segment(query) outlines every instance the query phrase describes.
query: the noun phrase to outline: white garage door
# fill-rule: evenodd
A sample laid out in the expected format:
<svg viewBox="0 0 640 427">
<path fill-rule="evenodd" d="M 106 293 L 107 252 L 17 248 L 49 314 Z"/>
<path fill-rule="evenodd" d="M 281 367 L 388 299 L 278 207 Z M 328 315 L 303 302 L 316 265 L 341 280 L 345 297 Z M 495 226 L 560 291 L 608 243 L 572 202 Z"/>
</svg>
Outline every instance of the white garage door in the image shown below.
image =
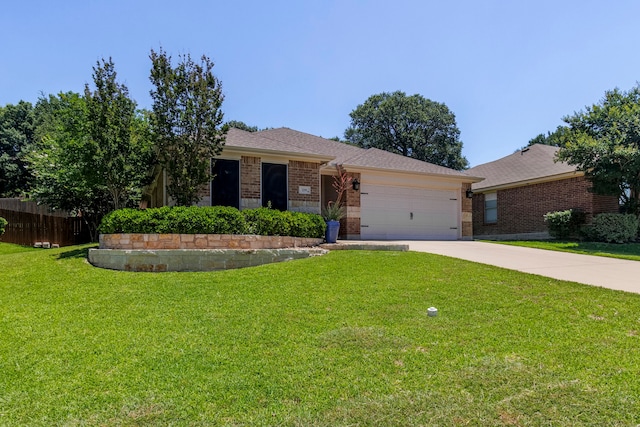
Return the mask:
<svg viewBox="0 0 640 427">
<path fill-rule="evenodd" d="M 459 235 L 458 225 L 459 213 L 458 192 L 450 190 L 436 190 L 376 185 L 363 185 L 361 187 L 361 238 L 386 240 L 393 239 L 418 240 L 456 240 Z"/>
</svg>

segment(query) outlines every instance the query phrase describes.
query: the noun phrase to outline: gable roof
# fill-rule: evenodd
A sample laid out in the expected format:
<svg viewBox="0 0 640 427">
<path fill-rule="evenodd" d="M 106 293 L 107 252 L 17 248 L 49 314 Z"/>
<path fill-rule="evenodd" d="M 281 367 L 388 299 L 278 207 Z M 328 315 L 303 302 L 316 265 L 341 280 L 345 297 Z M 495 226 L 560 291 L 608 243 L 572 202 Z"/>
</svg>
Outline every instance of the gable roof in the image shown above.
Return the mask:
<svg viewBox="0 0 640 427">
<path fill-rule="evenodd" d="M 365 149 L 340 142 L 319 137 L 287 128 L 280 128 L 261 131 L 256 133 L 259 136 L 288 144 L 299 149 L 315 153 L 335 156 L 328 164 L 332 166 L 339 164 L 347 168 L 383 170 L 401 172 L 407 172 L 464 178 L 475 181 L 482 180 L 470 174 L 397 154 L 374 148 Z"/>
<path fill-rule="evenodd" d="M 541 144 L 535 144 L 531 146 L 500 159 L 470 168 L 467 172 L 473 175 L 484 177 L 484 181 L 471 185 L 474 191 L 479 190 L 496 189 L 500 187 L 513 187 L 539 181 L 547 181 L 565 178 L 574 175 L 579 175 L 575 167 L 563 162 L 555 162 L 555 157 L 559 148 Z"/>
<path fill-rule="evenodd" d="M 234 128 L 230 128 L 227 134 L 224 148 L 228 151 L 234 151 L 234 149 L 247 150 L 259 153 L 277 155 L 284 155 L 295 158 L 298 157 L 315 159 L 315 160 L 328 162 L 335 156 L 312 151 L 286 143 L 276 139 L 265 138 L 255 132 L 250 132 Z"/>
</svg>

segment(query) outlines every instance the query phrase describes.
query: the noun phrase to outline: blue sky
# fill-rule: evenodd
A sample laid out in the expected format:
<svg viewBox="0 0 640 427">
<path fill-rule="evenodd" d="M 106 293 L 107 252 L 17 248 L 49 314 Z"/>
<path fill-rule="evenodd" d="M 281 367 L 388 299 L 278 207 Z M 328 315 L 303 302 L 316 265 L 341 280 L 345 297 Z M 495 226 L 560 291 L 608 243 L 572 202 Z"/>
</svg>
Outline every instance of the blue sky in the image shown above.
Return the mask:
<svg viewBox="0 0 640 427">
<path fill-rule="evenodd" d="M 168 0 L 88 0 L 40 1 L 24 0 L 4 2 L 0 19 L 0 106 L 24 100 L 35 102 L 40 93 L 53 94 L 62 91 L 80 91 L 91 80 L 92 68 L 99 59 L 113 57 L 119 77 L 141 107 L 150 107 L 149 50 L 163 47 L 171 56 L 186 52 L 197 58 L 204 54 L 216 62 L 215 73 L 223 83 L 225 117 L 260 127 L 287 127 L 325 137 L 342 136 L 350 121 L 349 113 L 373 94 L 399 90 L 445 103 L 455 114 L 464 145 L 463 153 L 473 166 L 508 155 L 540 133 L 555 129 L 565 116 L 599 101 L 607 90 L 618 87 L 626 91 L 640 80 L 639 30 L 640 2 L 632 0 L 591 1 L 587 0 L 459 1 L 398 0 L 386 1 L 328 0 L 323 1 L 239 0 L 230 1 Z"/>
</svg>

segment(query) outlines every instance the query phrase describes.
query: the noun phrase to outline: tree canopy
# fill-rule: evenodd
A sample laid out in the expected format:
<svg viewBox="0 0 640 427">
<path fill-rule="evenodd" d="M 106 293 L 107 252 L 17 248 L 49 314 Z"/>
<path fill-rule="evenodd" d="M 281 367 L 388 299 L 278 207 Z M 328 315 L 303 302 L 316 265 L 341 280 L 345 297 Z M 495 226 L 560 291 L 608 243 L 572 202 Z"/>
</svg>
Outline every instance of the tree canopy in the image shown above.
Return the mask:
<svg viewBox="0 0 640 427">
<path fill-rule="evenodd" d="M 223 114 L 221 110 L 223 99 L 221 84 L 212 72 L 214 64 L 210 59 L 203 55 L 200 63 L 194 62 L 189 54 L 179 56 L 179 63 L 174 67 L 171 63 L 171 58 L 161 48 L 159 52 L 151 51 L 150 57 L 152 64 L 150 79 L 155 88 L 150 92 L 153 102 L 153 111 L 151 117 L 151 127 L 154 137 L 160 163 L 167 172 L 168 180 L 167 191 L 177 205 L 191 205 L 200 201 L 199 189 L 211 179 L 210 160 L 222 151 L 228 126 L 223 125 Z"/>
<path fill-rule="evenodd" d="M 95 90 L 86 85 L 84 96 L 73 92 L 61 93 L 56 96 L 41 97 L 35 108 L 36 124 L 36 141 L 28 156 L 29 164 L 34 176 L 32 197 L 54 208 L 79 213 L 85 220 L 94 239 L 97 226 L 102 217 L 111 210 L 123 207 L 132 207 L 140 203 L 142 187 L 150 180 L 149 172 L 153 167 L 153 152 L 145 116 L 135 110 L 136 104 L 128 96 L 127 87 L 116 82 L 116 74 L 113 62 L 109 59 L 95 65 L 93 77 Z"/>
<path fill-rule="evenodd" d="M 234 128 L 242 130 L 249 132 L 256 132 L 260 129 L 256 126 L 250 126 L 245 123 L 241 121 L 234 120 L 230 120 L 225 124 L 230 128 Z"/>
<path fill-rule="evenodd" d="M 586 176 L 592 181 L 594 192 L 601 194 L 618 195 L 629 212 L 639 214 L 640 176 L 640 85 L 626 92 L 616 89 L 606 92 L 604 98 L 598 103 L 563 119 L 568 125 L 568 131 L 564 137 L 567 142 L 558 151 L 558 159 L 576 166 L 578 170 L 584 171 Z"/>
<path fill-rule="evenodd" d="M 459 138 L 460 134 L 454 115 L 445 104 L 432 101 L 417 94 L 408 97 L 404 92 L 398 91 L 391 93 L 385 92 L 371 96 L 363 104 L 358 106 L 350 113 L 351 121 L 350 127 L 344 132 L 347 141 L 363 148 L 373 147 L 458 170 L 468 168 L 468 160 L 461 155 L 462 143 Z"/>
<path fill-rule="evenodd" d="M 21 101 L 15 105 L 9 104 L 4 107 L 0 107 L 0 197 L 15 197 L 28 192 L 31 180 L 31 174 L 26 165 L 25 156 L 34 140 L 35 127 L 33 106 L 30 102 Z"/>
</svg>

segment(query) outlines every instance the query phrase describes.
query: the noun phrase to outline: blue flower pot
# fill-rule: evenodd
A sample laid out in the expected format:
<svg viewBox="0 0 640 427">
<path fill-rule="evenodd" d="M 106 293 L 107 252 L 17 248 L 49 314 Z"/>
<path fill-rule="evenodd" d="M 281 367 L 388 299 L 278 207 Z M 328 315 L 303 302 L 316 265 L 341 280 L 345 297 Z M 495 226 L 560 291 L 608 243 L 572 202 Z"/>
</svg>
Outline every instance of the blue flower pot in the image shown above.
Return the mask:
<svg viewBox="0 0 640 427">
<path fill-rule="evenodd" d="M 336 243 L 339 231 L 340 226 L 340 222 L 338 221 L 331 220 L 326 222 L 327 226 L 325 234 L 325 239 L 327 243 Z"/>
</svg>

